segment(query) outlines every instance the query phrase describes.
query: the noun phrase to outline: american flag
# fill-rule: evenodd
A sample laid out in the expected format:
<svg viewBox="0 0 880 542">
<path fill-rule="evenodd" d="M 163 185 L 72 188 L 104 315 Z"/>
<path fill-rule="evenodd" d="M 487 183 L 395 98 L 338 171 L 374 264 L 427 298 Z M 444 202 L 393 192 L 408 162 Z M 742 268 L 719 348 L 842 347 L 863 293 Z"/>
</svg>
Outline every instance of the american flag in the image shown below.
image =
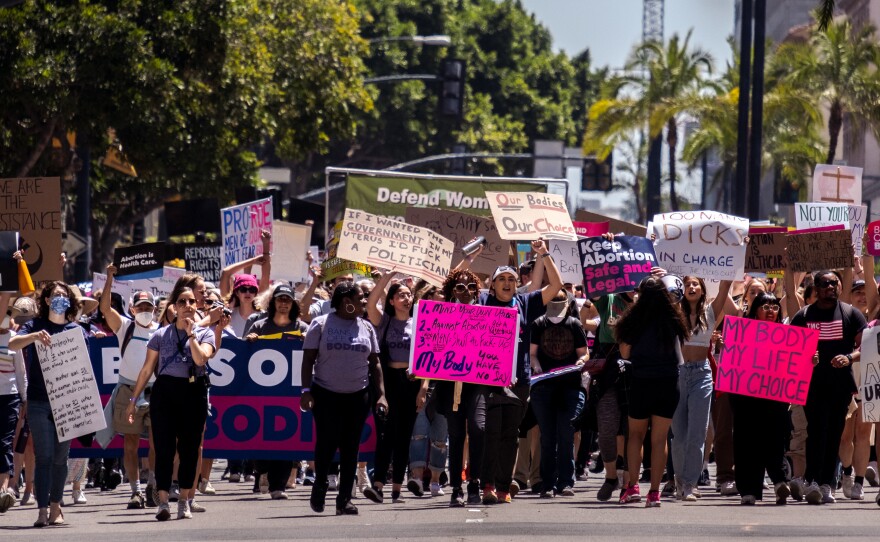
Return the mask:
<svg viewBox="0 0 880 542">
<path fill-rule="evenodd" d="M 820 334 L 819 337 L 819 341 L 824 341 L 843 340 L 843 323 L 840 319 L 836 321 L 828 322 L 812 322 L 808 323 L 808 328 L 819 330 Z"/>
</svg>

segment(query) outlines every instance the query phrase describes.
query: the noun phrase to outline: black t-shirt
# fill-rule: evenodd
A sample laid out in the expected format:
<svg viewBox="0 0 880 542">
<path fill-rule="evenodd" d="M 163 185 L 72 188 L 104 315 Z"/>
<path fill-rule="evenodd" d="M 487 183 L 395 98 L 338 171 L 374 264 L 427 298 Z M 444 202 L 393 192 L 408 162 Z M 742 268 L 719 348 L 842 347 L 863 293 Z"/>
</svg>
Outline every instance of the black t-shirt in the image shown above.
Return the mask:
<svg viewBox="0 0 880 542">
<path fill-rule="evenodd" d="M 542 370 L 546 372 L 561 367 L 572 365 L 578 360 L 576 350 L 587 346 L 587 339 L 582 325 L 576 318 L 569 317 L 556 324 L 549 320 L 545 315 L 535 321 L 531 327 L 531 343 L 538 346 L 537 357 Z M 581 386 L 580 373 L 573 373 L 538 382 L 537 386 L 547 382 L 577 388 Z"/>
<path fill-rule="evenodd" d="M 268 318 L 263 318 L 255 322 L 247 333 L 255 333 L 259 336 L 272 335 L 282 333 L 294 332 L 298 331 L 304 335 L 309 327 L 305 323 L 298 319 L 285 326 L 279 326 L 272 320 Z"/>
<path fill-rule="evenodd" d="M 631 345 L 630 359 L 631 363 L 629 371 L 634 378 L 658 378 L 677 377 L 679 373 L 679 355 L 675 347 L 676 338 L 662 339 L 660 335 L 660 326 L 655 322 L 651 322 L 642 332 L 637 341 Z"/>
<path fill-rule="evenodd" d="M 850 354 L 857 348 L 856 338 L 868 324 L 862 313 L 846 303 L 839 302 L 832 309 L 823 310 L 814 304 L 804 307 L 791 319 L 791 325 L 818 330 L 820 334 L 818 343 L 819 363 L 814 367 L 810 387 L 810 394 L 815 389 L 835 389 L 841 392 L 852 393 L 857 392 L 851 366 L 836 368 L 831 365 L 831 361 L 835 356 Z"/>
</svg>

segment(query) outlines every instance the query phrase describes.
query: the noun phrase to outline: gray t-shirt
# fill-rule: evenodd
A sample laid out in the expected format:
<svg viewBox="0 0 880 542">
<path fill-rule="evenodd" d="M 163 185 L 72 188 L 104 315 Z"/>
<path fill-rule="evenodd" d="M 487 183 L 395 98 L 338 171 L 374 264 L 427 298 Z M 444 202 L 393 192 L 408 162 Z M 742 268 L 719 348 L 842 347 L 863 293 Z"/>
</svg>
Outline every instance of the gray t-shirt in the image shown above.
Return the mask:
<svg viewBox="0 0 880 542">
<path fill-rule="evenodd" d="M 320 300 L 313 302 L 310 306 L 309 311 L 311 319 L 313 320 L 318 317 L 330 314 L 332 310 L 330 300 Z"/>
<path fill-rule="evenodd" d="M 168 325 L 155 332 L 146 346 L 150 350 L 157 351 L 159 355 L 157 374 L 188 379 L 190 375 L 190 369 L 194 364 L 189 341 L 185 330 L 179 330 L 173 325 Z M 216 349 L 214 334 L 211 328 L 193 327 L 193 333 L 200 344 L 209 344 Z M 195 376 L 202 376 L 206 374 L 206 366 L 201 367 L 195 366 Z"/>
<path fill-rule="evenodd" d="M 369 322 L 361 318 L 346 320 L 332 313 L 313 320 L 306 334 L 303 350 L 318 350 L 314 371 L 314 383 L 328 390 L 338 393 L 353 393 L 365 389 L 369 382 L 369 357 L 371 353 L 378 354 L 379 348 L 376 332 Z"/>
<path fill-rule="evenodd" d="M 390 361 L 401 362 L 408 362 L 410 354 L 410 349 L 412 334 L 412 318 L 402 321 L 387 314 L 383 314 L 381 323 L 376 329 L 377 336 L 380 344 L 380 348 L 387 348 Z"/>
</svg>

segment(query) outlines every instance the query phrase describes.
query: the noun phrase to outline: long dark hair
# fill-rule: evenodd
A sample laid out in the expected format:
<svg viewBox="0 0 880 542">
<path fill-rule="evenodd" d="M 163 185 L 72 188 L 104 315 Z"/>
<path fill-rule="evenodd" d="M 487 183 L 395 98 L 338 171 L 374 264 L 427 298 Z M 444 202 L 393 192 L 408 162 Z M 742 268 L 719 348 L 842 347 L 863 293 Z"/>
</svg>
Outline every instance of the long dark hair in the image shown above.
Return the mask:
<svg viewBox="0 0 880 542">
<path fill-rule="evenodd" d="M 652 276 L 642 281 L 640 285 L 638 299 L 623 314 L 615 327 L 616 339 L 627 344 L 635 344 L 646 329 L 654 325 L 658 327 L 662 338 L 673 338 L 682 341 L 689 337 L 690 333 L 679 303 L 675 302 L 667 291 L 661 279 Z"/>
<path fill-rule="evenodd" d="M 390 286 L 386 296 L 383 312 L 391 318 L 395 318 L 396 312 L 392 304 L 392 300 L 402 286 L 409 289 L 409 287 L 401 283 L 395 283 Z M 412 316 L 414 306 L 414 302 L 409 309 L 409 316 Z M 410 290 L 411 294 L 412 290 Z"/>
<path fill-rule="evenodd" d="M 750 306 L 747 313 L 746 318 L 751 319 L 755 319 L 757 316 L 757 310 L 765 304 L 773 304 L 781 308 L 780 300 L 772 293 L 763 292 L 758 294 Z M 776 313 L 776 322 L 779 323 L 782 321 L 782 311 L 778 310 Z"/>
<path fill-rule="evenodd" d="M 268 304 L 266 313 L 269 320 L 273 320 L 277 312 L 276 302 L 275 304 L 276 299 L 274 296 L 274 289 L 273 291 L 273 296 Z M 292 305 L 290 313 L 291 322 L 296 323 L 300 312 L 300 307 L 298 303 L 295 298 L 292 301 Z M 276 285 L 276 290 L 278 287 Z"/>
<path fill-rule="evenodd" d="M 708 326 L 708 322 L 706 321 L 705 310 L 706 299 L 707 295 L 705 282 L 702 278 L 689 275 L 685 275 L 682 280 L 685 285 L 689 281 L 694 280 L 698 281 L 701 291 L 701 295 L 697 303 L 696 311 L 696 323 L 691 332 L 699 332 L 705 330 Z M 680 302 L 686 323 L 690 329 L 691 306 L 685 295 Z"/>
<path fill-rule="evenodd" d="M 61 281 L 50 281 L 42 290 L 39 297 L 39 316 L 44 319 L 48 319 L 50 307 L 49 306 L 49 300 L 52 296 L 52 293 L 56 287 L 61 287 L 65 292 L 70 304 L 69 308 L 65 312 L 66 319 L 70 322 L 75 320 L 79 311 L 78 301 L 71 288 L 65 283 Z"/>
</svg>

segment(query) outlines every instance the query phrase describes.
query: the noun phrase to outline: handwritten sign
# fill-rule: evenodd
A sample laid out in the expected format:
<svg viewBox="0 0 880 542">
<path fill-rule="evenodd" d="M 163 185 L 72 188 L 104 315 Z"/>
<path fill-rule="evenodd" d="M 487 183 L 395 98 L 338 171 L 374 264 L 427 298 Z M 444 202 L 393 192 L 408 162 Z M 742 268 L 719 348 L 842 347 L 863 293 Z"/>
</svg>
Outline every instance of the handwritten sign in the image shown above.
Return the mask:
<svg viewBox="0 0 880 542">
<path fill-rule="evenodd" d="M 819 331 L 813 329 L 729 316 L 724 319 L 723 336 L 724 344 L 718 363 L 716 390 L 801 405 L 806 403 L 813 368 L 812 359 L 818 344 Z"/>
<path fill-rule="evenodd" d="M 306 257 L 311 237 L 311 226 L 300 225 L 276 220 L 273 226 L 273 239 L 275 249 L 272 256 L 272 278 L 286 280 L 292 283 L 301 282 L 309 282 L 308 261 Z"/>
<path fill-rule="evenodd" d="M 24 253 L 24 257 L 34 282 L 63 279 L 60 258 L 62 243 L 61 191 L 59 178 L 30 177 L 32 178 L 12 178 L 0 179 L 0 231 L 16 231 L 20 233 L 20 245 Z"/>
<path fill-rule="evenodd" d="M 572 221 L 575 228 L 576 234 L 582 237 L 596 237 L 609 232 L 609 221 L 599 222 L 584 222 Z"/>
<path fill-rule="evenodd" d="M 560 272 L 564 283 L 581 284 L 584 278 L 581 257 L 578 247 L 578 242 L 566 241 L 547 241 L 548 249 L 554 260 Z"/>
<path fill-rule="evenodd" d="M 454 246 L 452 242 L 430 230 L 385 217 L 368 213 L 355 209 L 346 209 L 343 225 L 337 250 L 337 257 L 389 269 L 394 268 L 398 271 L 424 280 L 433 285 L 441 286 L 449 272 Z"/>
<path fill-rule="evenodd" d="M 833 230 L 806 232 L 794 232 L 787 234 L 787 245 L 789 266 L 792 271 L 804 271 L 809 272 L 824 269 L 840 269 L 853 267 L 853 253 L 851 245 L 851 232 L 844 229 Z"/>
<path fill-rule="evenodd" d="M 165 256 L 165 242 L 148 243 L 124 247 L 119 247 L 114 250 L 113 261 L 118 270 L 117 276 L 130 280 L 158 278 L 163 275 L 163 263 Z"/>
<path fill-rule="evenodd" d="M 656 215 L 653 220 L 653 228 L 656 238 L 654 246 L 659 266 L 671 273 L 681 276 L 693 275 L 706 279 L 739 280 L 743 274 L 745 259 L 745 248 L 744 240 L 749 229 L 748 219 L 712 211 L 689 211 Z"/>
<path fill-rule="evenodd" d="M 641 280 L 649 275 L 656 259 L 651 240 L 642 237 L 628 236 L 616 236 L 612 242 L 599 237 L 590 238 L 579 241 L 578 245 L 583 271 L 583 283 L 587 297 L 592 297 L 635 290 Z"/>
<path fill-rule="evenodd" d="M 867 206 L 836 203 L 796 203 L 796 226 L 798 230 L 811 229 L 834 225 L 842 225 L 847 229 L 851 231 L 852 243 L 856 250 L 856 255 L 862 255 L 862 242 L 867 214 Z"/>
<path fill-rule="evenodd" d="M 747 273 L 752 272 L 771 273 L 784 269 L 783 261 L 786 245 L 787 238 L 785 233 L 751 233 L 749 243 L 747 249 L 744 270 Z"/>
<path fill-rule="evenodd" d="M 513 380 L 519 334 L 519 317 L 515 308 L 460 304 L 420 300 L 415 313 L 413 327 L 415 334 L 411 343 L 410 374 L 420 378 L 448 380 L 507 387 Z"/>
<path fill-rule="evenodd" d="M 221 209 L 222 241 L 222 266 L 227 266 L 261 255 L 263 251 L 262 247 L 261 230 L 272 231 L 273 213 L 272 197 Z"/>
<path fill-rule="evenodd" d="M 486 196 L 501 238 L 507 240 L 534 240 L 539 238 L 577 241 L 577 236 L 563 197 L 559 195 L 531 192 L 487 192 Z"/>
<path fill-rule="evenodd" d="M 869 233 L 869 237 L 866 249 L 868 253 L 873 256 L 880 256 L 880 220 L 874 221 L 867 225 L 867 230 Z"/>
<path fill-rule="evenodd" d="M 222 271 L 221 260 L 221 245 L 217 243 L 189 243 L 184 245 L 183 250 L 183 257 L 187 271 L 200 274 L 207 281 L 219 283 Z"/>
<path fill-rule="evenodd" d="M 880 327 L 875 326 L 864 330 L 862 334 L 860 366 L 859 395 L 862 402 L 862 422 L 880 422 Z"/>
<path fill-rule="evenodd" d="M 58 440 L 62 442 L 106 428 L 101 399 L 92 369 L 88 348 L 81 329 L 76 328 L 51 336 L 51 343 L 47 346 L 38 341 L 35 344 L 55 423 Z"/>
<path fill-rule="evenodd" d="M 486 246 L 477 258 L 470 264 L 470 269 L 476 273 L 491 274 L 499 266 L 508 264 L 509 243 L 502 241 L 494 221 L 490 218 L 477 216 L 454 211 L 429 208 L 409 207 L 406 210 L 406 222 L 417 226 L 426 228 L 452 241 L 457 251 L 467 244 L 473 238 L 480 236 L 486 238 Z"/>
<path fill-rule="evenodd" d="M 332 280 L 338 277 L 349 273 L 356 277 L 369 277 L 371 273 L 371 267 L 364 264 L 341 259 L 336 257 L 332 257 L 324 260 L 320 264 L 323 280 Z"/>
<path fill-rule="evenodd" d="M 821 202 L 835 202 L 862 205 L 862 168 L 822 164 L 817 164 L 814 170 L 812 183 L 813 191 L 813 200 Z"/>
</svg>

